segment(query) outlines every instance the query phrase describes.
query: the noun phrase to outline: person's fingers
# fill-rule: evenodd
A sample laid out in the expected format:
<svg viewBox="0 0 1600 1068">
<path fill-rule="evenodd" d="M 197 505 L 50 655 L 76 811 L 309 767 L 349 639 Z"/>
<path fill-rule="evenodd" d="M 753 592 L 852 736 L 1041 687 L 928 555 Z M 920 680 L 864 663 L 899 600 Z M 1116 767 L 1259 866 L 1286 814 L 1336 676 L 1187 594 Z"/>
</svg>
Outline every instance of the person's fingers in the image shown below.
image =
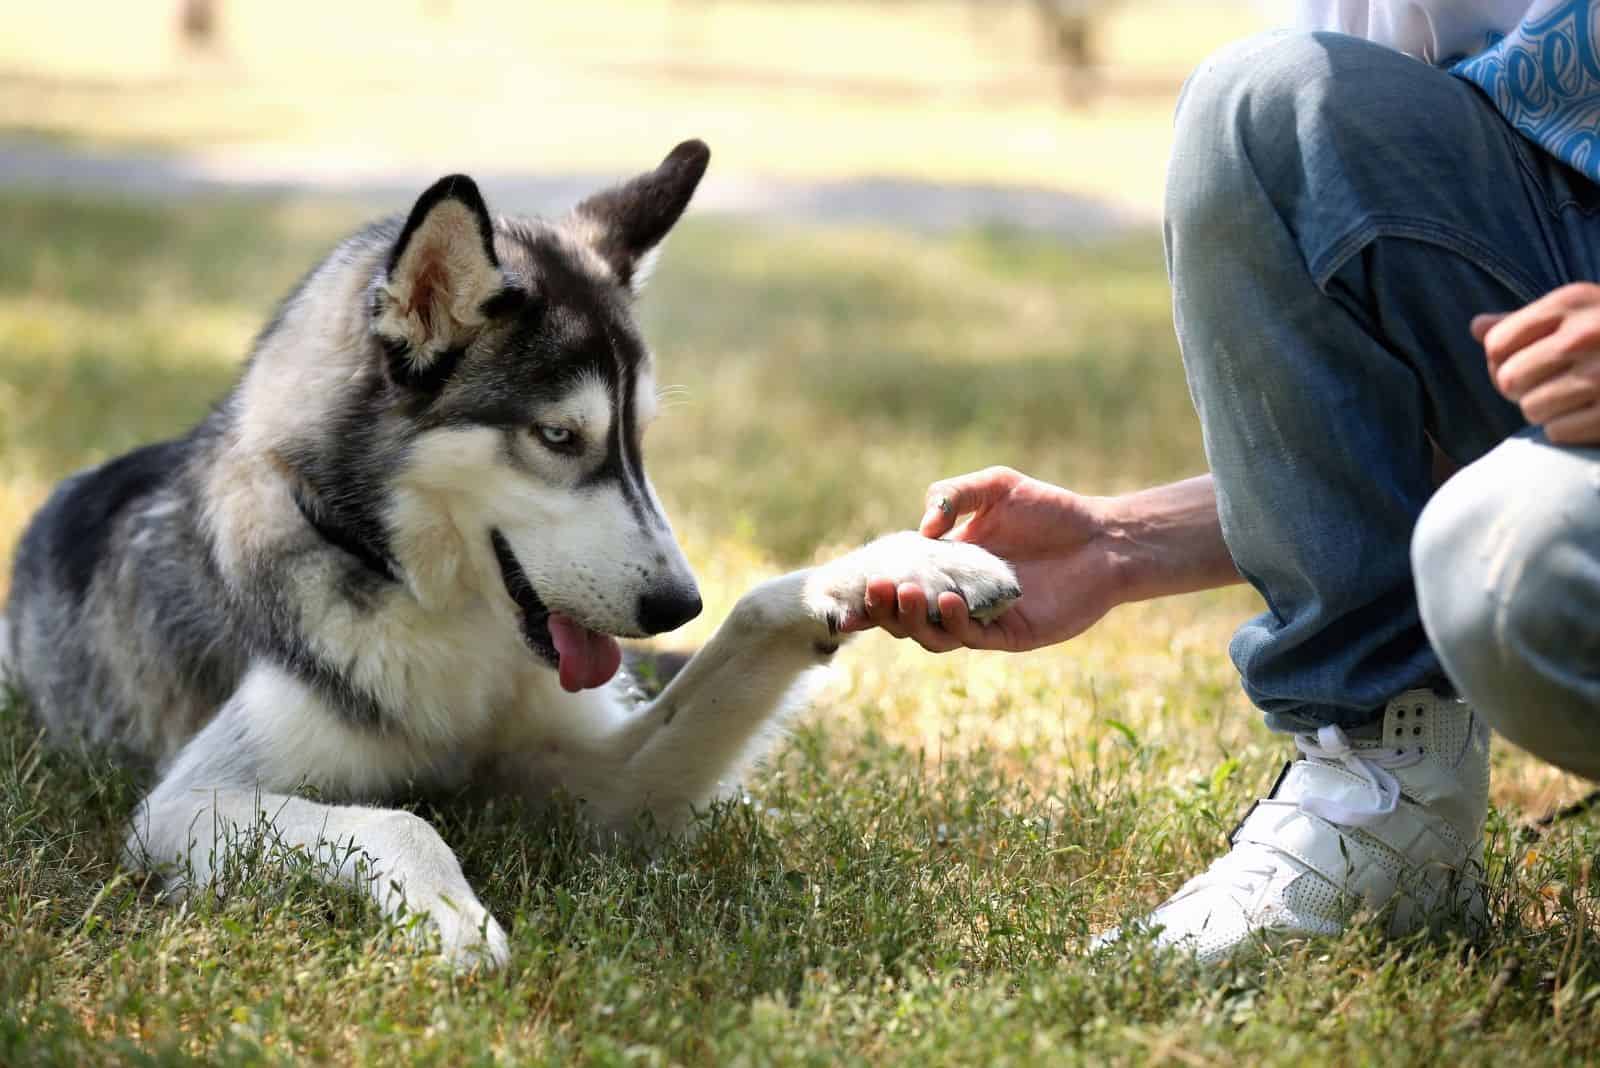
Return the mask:
<svg viewBox="0 0 1600 1068">
<path fill-rule="evenodd" d="M 1485 313 L 1474 316 L 1469 325 L 1469 332 L 1474 340 L 1482 344 L 1489 330 L 1507 317 L 1511 313 Z"/>
<path fill-rule="evenodd" d="M 857 633 L 880 627 L 884 625 L 874 621 L 865 611 L 856 610 L 848 613 L 840 623 L 838 628 L 841 633 Z"/>
<path fill-rule="evenodd" d="M 896 601 L 898 614 L 902 623 L 908 623 L 916 617 L 926 617 L 927 609 L 927 598 L 920 586 L 908 582 L 898 585 L 896 592 Z"/>
<path fill-rule="evenodd" d="M 1546 435 L 1551 442 L 1564 445 L 1583 446 L 1600 445 L 1600 405 L 1592 405 L 1566 414 L 1546 424 L 1544 428 Z"/>
<path fill-rule="evenodd" d="M 1512 354 L 1493 371 L 1494 381 L 1498 390 L 1509 399 L 1518 402 L 1532 390 L 1567 369 L 1577 360 L 1595 354 L 1595 350 L 1580 348 L 1575 340 L 1566 330 L 1562 330 L 1538 340 Z"/>
<path fill-rule="evenodd" d="M 892 618 L 897 614 L 896 596 L 896 584 L 891 580 L 884 577 L 868 580 L 864 593 L 864 608 L 868 616 L 875 622 L 879 623 Z"/>
<path fill-rule="evenodd" d="M 1576 312 L 1593 305 L 1600 290 L 1589 284 L 1576 284 L 1562 287 L 1518 310 L 1502 316 L 1485 330 L 1482 340 L 1491 369 L 1497 369 L 1513 356 L 1533 343 L 1554 334 Z"/>
<path fill-rule="evenodd" d="M 927 490 L 925 511 L 918 528 L 925 537 L 938 538 L 949 532 L 959 517 L 991 507 L 1007 494 L 1021 476 L 1005 467 L 991 467 L 984 470 L 934 482 Z"/>
<path fill-rule="evenodd" d="M 897 590 L 897 600 L 900 616 L 899 622 L 908 636 L 930 651 L 937 653 L 947 652 L 960 647 L 960 643 L 929 618 L 929 605 L 925 591 L 913 583 L 904 583 Z"/>
<path fill-rule="evenodd" d="M 918 526 L 919 532 L 930 538 L 940 538 L 953 527 L 958 515 L 954 498 L 954 480 L 944 480 L 930 485 L 925 495 L 926 499 L 925 510 Z"/>
<path fill-rule="evenodd" d="M 930 605 L 926 592 L 914 583 L 895 584 L 886 578 L 868 581 L 862 608 L 846 617 L 840 627 L 841 632 L 852 633 L 878 628 L 897 638 L 913 640 L 931 652 L 942 653 L 960 648 L 993 649 L 1008 647 L 1003 627 L 981 624 L 972 619 L 965 601 L 957 592 L 945 591 L 934 600 L 934 607 L 938 622 L 929 619 Z"/>
<path fill-rule="evenodd" d="M 1524 313 L 1516 313 L 1503 319 L 1486 331 L 1483 341 L 1486 358 L 1492 375 L 1497 375 L 1507 361 L 1533 344 L 1549 337 L 1559 329 L 1563 314 L 1554 310 L 1521 318 Z"/>
<path fill-rule="evenodd" d="M 933 483 L 925 493 L 925 511 L 919 523 L 919 531 L 925 536 L 931 538 L 941 537 L 953 528 L 957 519 L 966 510 L 965 503 L 972 495 L 966 483 L 975 476 L 968 475 Z"/>
<path fill-rule="evenodd" d="M 872 579 L 866 586 L 863 605 L 859 611 L 853 612 L 841 623 L 840 630 L 844 632 L 855 632 L 881 627 L 894 636 L 902 638 L 906 636 L 899 622 L 895 583 L 890 579 Z"/>
<path fill-rule="evenodd" d="M 947 653 L 963 647 L 960 642 L 936 626 L 930 624 L 926 628 L 913 632 L 910 636 L 927 651 L 935 653 Z"/>
<path fill-rule="evenodd" d="M 937 598 L 942 630 L 963 647 L 980 649 L 994 647 L 994 640 L 986 631 L 985 627 L 971 618 L 967 604 L 960 594 L 947 590 Z"/>
<path fill-rule="evenodd" d="M 1559 417 L 1591 405 L 1600 397 L 1600 361 L 1592 360 L 1571 369 L 1568 373 L 1559 375 L 1530 390 L 1522 397 L 1520 405 L 1525 418 L 1531 423 L 1542 426 Z"/>
<path fill-rule="evenodd" d="M 941 626 L 952 634 L 971 622 L 966 602 L 960 594 L 953 591 L 944 591 L 937 596 L 934 601 Z"/>
</svg>

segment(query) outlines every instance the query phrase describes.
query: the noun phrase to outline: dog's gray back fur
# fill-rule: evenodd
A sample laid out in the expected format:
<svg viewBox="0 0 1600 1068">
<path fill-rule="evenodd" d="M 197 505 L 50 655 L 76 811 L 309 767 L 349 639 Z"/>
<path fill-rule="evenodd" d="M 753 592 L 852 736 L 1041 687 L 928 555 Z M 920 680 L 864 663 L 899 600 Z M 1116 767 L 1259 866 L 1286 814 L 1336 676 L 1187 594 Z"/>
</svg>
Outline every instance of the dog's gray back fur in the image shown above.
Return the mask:
<svg viewBox="0 0 1600 1068">
<path fill-rule="evenodd" d="M 7 612 L 12 670 L 36 715 L 56 738 L 76 737 L 129 758 L 160 759 L 193 733 L 236 687 L 251 645 L 245 614 L 234 609 L 199 524 L 203 495 L 189 471 L 215 447 L 225 408 L 184 438 L 146 447 L 68 479 L 58 487 L 29 526 L 17 551 Z"/>
</svg>

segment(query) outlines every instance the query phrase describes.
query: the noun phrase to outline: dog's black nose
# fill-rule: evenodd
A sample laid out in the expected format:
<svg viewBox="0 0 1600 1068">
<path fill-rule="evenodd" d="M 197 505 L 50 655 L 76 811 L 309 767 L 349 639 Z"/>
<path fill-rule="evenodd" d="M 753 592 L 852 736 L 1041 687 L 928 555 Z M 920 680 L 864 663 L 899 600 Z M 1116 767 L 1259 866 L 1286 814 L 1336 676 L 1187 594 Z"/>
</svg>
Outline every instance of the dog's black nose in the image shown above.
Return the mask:
<svg viewBox="0 0 1600 1068">
<path fill-rule="evenodd" d="M 638 617 L 641 628 L 652 635 L 671 631 L 697 617 L 702 609 L 702 601 L 696 589 L 692 587 L 686 589 L 670 588 L 648 592 L 641 596 L 638 609 Z"/>
</svg>

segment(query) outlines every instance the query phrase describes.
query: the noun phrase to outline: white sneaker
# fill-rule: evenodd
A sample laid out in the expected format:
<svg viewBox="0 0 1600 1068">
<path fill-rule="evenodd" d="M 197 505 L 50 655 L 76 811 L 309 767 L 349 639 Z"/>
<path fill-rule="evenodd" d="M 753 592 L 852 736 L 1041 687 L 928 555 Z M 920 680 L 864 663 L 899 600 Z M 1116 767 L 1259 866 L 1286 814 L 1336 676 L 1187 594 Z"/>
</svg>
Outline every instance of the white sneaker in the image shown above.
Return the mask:
<svg viewBox="0 0 1600 1068">
<path fill-rule="evenodd" d="M 1295 738 L 1303 757 L 1287 765 L 1267 797 L 1256 802 L 1230 837 L 1234 847 L 1138 924 L 1155 933 L 1156 943 L 1190 952 L 1202 963 L 1221 961 L 1256 936 L 1338 934 L 1359 910 L 1386 910 L 1390 936 L 1408 934 L 1426 923 L 1454 917 L 1482 923 L 1482 832 L 1487 810 L 1488 729 L 1465 702 L 1418 689 L 1400 695 L 1386 706 L 1381 737 L 1353 740 L 1335 726 Z M 1113 929 L 1094 940 L 1095 950 L 1115 940 L 1120 932 Z"/>
</svg>

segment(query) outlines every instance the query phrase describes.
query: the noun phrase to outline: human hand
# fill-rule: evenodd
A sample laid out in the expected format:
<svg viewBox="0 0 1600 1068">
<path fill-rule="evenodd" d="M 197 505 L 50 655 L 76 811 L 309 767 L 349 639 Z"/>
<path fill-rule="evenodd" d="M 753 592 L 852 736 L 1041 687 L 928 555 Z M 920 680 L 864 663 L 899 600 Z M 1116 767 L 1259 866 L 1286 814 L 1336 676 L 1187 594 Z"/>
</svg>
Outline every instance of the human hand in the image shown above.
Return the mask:
<svg viewBox="0 0 1600 1068">
<path fill-rule="evenodd" d="M 1600 445 L 1600 284 L 1578 283 L 1562 287 L 1512 313 L 1475 316 L 1470 325 L 1472 336 L 1484 345 L 1492 379 L 1500 392 L 1519 406 L 1528 422 L 1543 427 L 1550 442 L 1572 445 Z"/>
<path fill-rule="evenodd" d="M 955 540 L 975 543 L 1012 563 L 1022 588 L 1022 596 L 1000 617 L 985 625 L 972 619 L 960 595 L 948 592 L 939 596 L 934 606 L 939 622 L 930 620 L 927 596 L 919 586 L 878 579 L 867 584 L 867 615 L 846 621 L 846 631 L 880 627 L 898 637 L 911 638 L 932 652 L 946 652 L 960 647 L 1022 651 L 1066 640 L 1088 628 L 1117 603 L 1118 557 L 1101 539 L 1106 530 L 1101 499 L 1084 497 L 1003 467 L 994 467 L 930 485 L 920 533 L 935 538 L 951 535 Z M 956 530 L 957 519 L 970 514 L 972 518 Z"/>
</svg>

